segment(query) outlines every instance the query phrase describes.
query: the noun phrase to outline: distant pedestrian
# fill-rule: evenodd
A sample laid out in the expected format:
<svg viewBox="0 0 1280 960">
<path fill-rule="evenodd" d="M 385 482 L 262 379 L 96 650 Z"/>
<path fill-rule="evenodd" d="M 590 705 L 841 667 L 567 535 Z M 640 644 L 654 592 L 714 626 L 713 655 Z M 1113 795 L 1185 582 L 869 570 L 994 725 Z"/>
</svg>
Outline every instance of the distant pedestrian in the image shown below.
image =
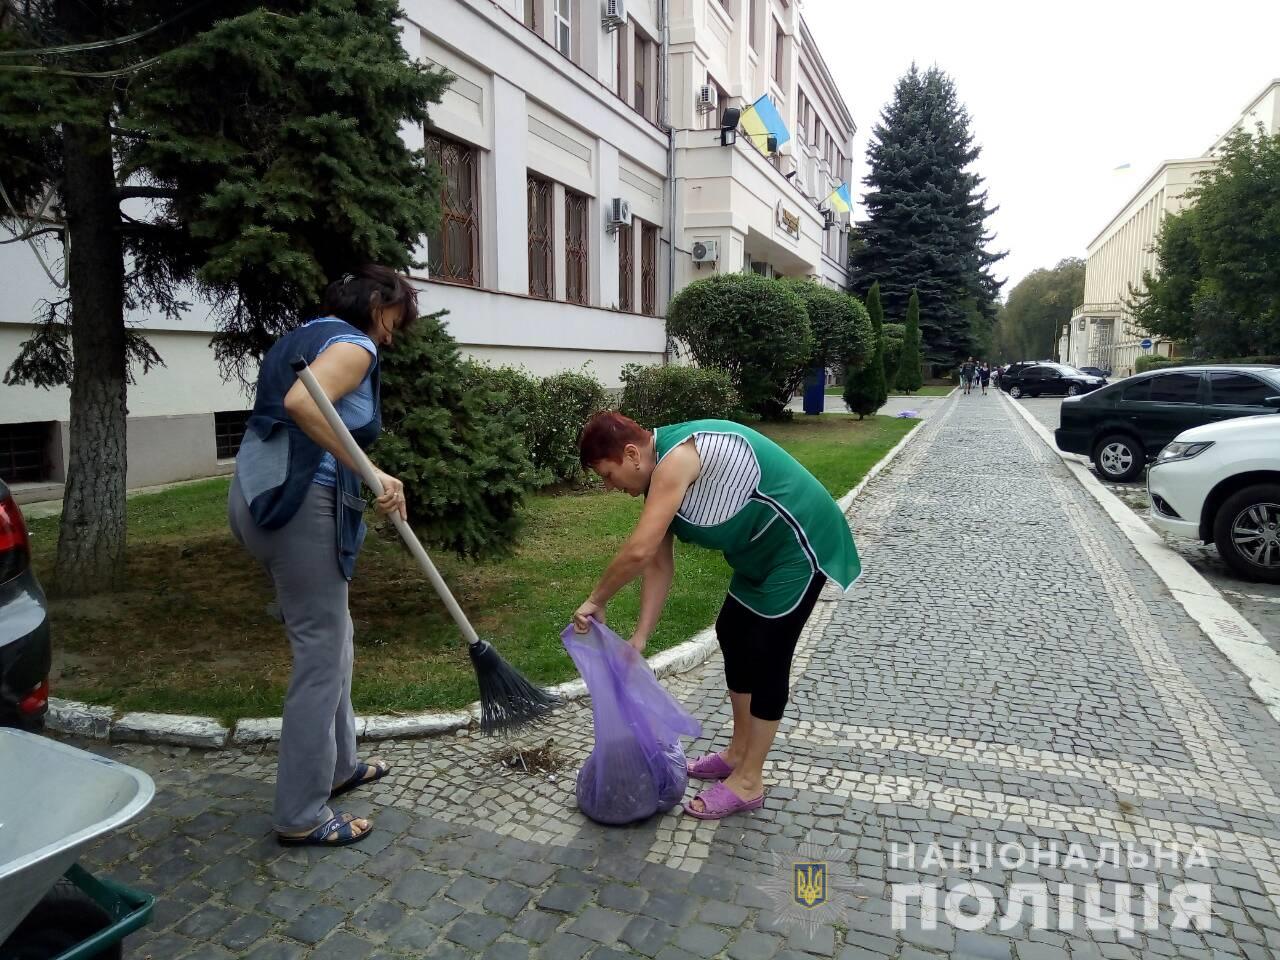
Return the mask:
<svg viewBox="0 0 1280 960">
<path fill-rule="evenodd" d="M 979 371 L 979 377 L 981 385 L 982 394 L 985 396 L 987 393 L 992 374 L 992 368 L 984 361 Z"/>
<path fill-rule="evenodd" d="M 964 394 L 967 395 L 971 392 L 973 381 L 977 373 L 977 366 L 974 358 L 970 356 L 961 367 L 961 380 Z"/>
</svg>

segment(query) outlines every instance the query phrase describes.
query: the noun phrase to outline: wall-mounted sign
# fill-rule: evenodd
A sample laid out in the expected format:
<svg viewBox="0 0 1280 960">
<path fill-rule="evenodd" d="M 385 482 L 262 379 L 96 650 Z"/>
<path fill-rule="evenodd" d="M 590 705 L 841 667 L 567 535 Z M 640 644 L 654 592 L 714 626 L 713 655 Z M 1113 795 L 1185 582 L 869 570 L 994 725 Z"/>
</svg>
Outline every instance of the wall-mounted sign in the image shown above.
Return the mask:
<svg viewBox="0 0 1280 960">
<path fill-rule="evenodd" d="M 789 234 L 798 239 L 800 235 L 800 218 L 798 213 L 794 213 L 785 209 L 781 200 L 778 200 L 775 210 L 777 225 L 781 227 Z"/>
</svg>

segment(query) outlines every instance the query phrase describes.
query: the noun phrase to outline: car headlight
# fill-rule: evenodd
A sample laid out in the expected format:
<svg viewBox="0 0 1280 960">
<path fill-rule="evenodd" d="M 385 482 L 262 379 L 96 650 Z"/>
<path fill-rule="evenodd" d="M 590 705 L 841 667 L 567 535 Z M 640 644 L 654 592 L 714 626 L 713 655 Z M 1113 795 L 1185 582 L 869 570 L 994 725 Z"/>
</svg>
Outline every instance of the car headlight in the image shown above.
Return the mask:
<svg viewBox="0 0 1280 960">
<path fill-rule="evenodd" d="M 1190 459 L 1198 455 L 1213 445 L 1213 442 L 1188 442 L 1174 441 L 1165 446 L 1158 455 L 1156 460 L 1157 464 Z"/>
</svg>

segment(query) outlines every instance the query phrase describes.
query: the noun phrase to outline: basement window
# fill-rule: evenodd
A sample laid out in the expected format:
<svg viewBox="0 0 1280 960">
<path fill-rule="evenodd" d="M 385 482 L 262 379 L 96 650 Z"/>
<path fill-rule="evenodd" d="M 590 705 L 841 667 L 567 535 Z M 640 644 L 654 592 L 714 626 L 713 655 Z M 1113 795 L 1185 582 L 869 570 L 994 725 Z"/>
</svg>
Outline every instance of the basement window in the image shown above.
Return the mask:
<svg viewBox="0 0 1280 960">
<path fill-rule="evenodd" d="M 0 479 L 9 484 L 39 482 L 52 480 L 49 452 L 54 430 L 54 422 L 0 423 Z"/>
<path fill-rule="evenodd" d="M 214 413 L 216 449 L 216 460 L 233 460 L 238 453 L 251 411 L 224 411 Z"/>
</svg>

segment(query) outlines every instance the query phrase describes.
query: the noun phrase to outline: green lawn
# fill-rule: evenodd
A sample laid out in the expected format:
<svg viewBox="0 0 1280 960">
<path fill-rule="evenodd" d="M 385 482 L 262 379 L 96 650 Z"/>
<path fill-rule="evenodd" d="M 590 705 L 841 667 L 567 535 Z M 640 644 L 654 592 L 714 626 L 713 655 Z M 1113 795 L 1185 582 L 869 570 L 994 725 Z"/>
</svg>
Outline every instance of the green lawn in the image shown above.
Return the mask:
<svg viewBox="0 0 1280 960">
<path fill-rule="evenodd" d="M 955 386 L 931 385 L 923 386 L 911 396 L 945 396 L 953 390 Z M 843 396 L 843 387 L 835 386 L 837 387 L 829 387 L 825 389 L 826 396 Z M 894 392 L 889 396 L 905 396 L 905 394 Z"/>
<path fill-rule="evenodd" d="M 55 695 L 135 709 L 209 714 L 224 719 L 279 714 L 289 670 L 289 650 L 281 628 L 264 613 L 271 596 L 265 576 L 229 535 L 224 517 L 228 480 L 223 478 L 129 499 L 128 590 L 108 597 L 53 602 Z M 510 661 L 536 681 L 555 684 L 575 675 L 558 636 L 638 517 L 642 502 L 621 495 L 590 490 L 530 498 L 520 547 L 506 560 L 471 564 L 443 554 L 434 558 L 481 634 L 492 638 Z M 462 640 L 419 571 L 390 530 L 371 530 L 349 597 L 358 646 L 353 696 L 358 712 L 369 713 L 459 707 L 476 699 L 474 675 Z M 830 414 L 762 428 L 810 469 L 837 498 L 853 486 L 917 421 L 904 419 Z M 729 575 L 720 555 L 678 544 L 676 583 L 649 653 L 677 644 L 713 621 Z M 51 582 L 57 518 L 30 522 L 33 553 L 39 576 Z M 639 585 L 632 585 L 610 604 L 610 623 L 625 636 L 637 616 Z"/>
</svg>

